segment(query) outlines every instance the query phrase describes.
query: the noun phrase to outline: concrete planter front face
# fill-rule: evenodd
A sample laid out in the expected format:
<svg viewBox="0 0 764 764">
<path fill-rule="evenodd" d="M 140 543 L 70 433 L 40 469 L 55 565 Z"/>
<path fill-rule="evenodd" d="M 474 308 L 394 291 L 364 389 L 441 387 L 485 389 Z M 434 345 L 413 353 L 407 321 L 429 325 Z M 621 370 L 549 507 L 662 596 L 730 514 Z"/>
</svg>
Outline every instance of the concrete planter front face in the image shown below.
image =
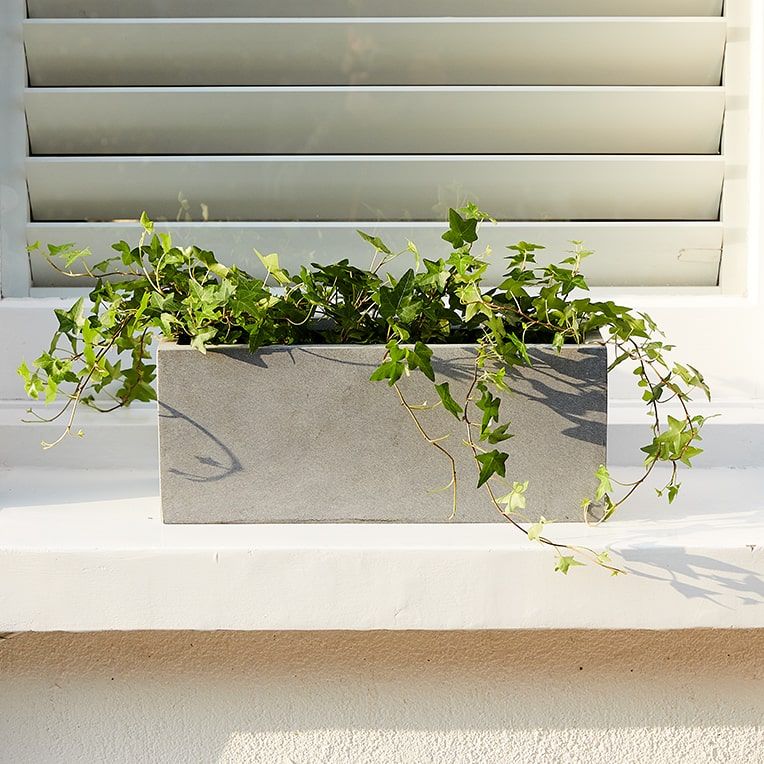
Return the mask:
<svg viewBox="0 0 764 764">
<path fill-rule="evenodd" d="M 484 489 L 476 490 L 477 469 L 469 449 L 463 444 L 464 426 L 440 406 L 419 415 L 429 437 L 450 436 L 442 443 L 456 458 L 459 476 L 457 515 L 451 520 L 451 493 L 442 489 L 450 481 L 450 467 L 443 455 L 422 439 L 410 417 L 386 383 L 368 381 L 385 352 L 381 346 L 299 346 L 263 348 L 253 354 L 245 347 L 219 347 L 202 354 L 188 347 L 162 342 L 158 354 L 158 374 L 161 492 L 164 523 L 449 522 L 506 522 L 491 504 Z M 515 371 L 510 382 L 514 392 L 505 396 L 500 410 L 516 436 L 499 447 L 508 452 L 507 479 L 531 482 L 526 495 L 528 517 L 581 521 L 580 500 L 594 492 L 596 467 L 605 463 L 607 387 L 606 349 L 598 345 L 565 346 L 559 356 L 549 345 L 530 348 L 534 367 Z M 433 364 L 438 382 L 449 381 L 454 399 L 462 401 L 471 379 L 475 348 L 463 345 L 433 345 Z M 399 383 L 409 404 L 435 403 L 437 395 L 429 381 L 418 371 Z"/>
</svg>

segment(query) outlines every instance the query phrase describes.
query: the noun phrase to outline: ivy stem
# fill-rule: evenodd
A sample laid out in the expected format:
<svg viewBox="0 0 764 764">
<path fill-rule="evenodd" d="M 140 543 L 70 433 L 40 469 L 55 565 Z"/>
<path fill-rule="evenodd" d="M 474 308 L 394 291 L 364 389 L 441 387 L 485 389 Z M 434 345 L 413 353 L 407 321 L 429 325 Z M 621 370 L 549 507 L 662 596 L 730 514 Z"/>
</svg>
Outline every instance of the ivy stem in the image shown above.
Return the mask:
<svg viewBox="0 0 764 764">
<path fill-rule="evenodd" d="M 456 463 L 454 458 L 449 451 L 442 446 L 437 439 L 430 437 L 423 427 L 412 407 L 407 401 L 402 393 L 398 384 L 393 385 L 402 406 L 406 409 L 424 440 L 441 452 L 449 461 L 451 473 L 451 480 L 447 487 L 452 487 L 452 511 L 449 520 L 455 516 L 457 509 L 457 497 L 458 481 Z"/>
<path fill-rule="evenodd" d="M 584 547 L 556 542 L 544 536 L 539 536 L 537 541 L 552 548 L 561 556 L 563 551 L 581 554 L 591 557 L 596 564 L 616 574 L 625 574 L 626 571 L 604 562 L 594 550 Z M 462 418 L 466 428 L 466 442 L 471 451 L 476 464 L 479 468 L 477 458 L 479 449 L 472 436 L 472 429 L 474 424 L 469 417 L 470 394 L 478 382 L 479 371 L 476 361 L 473 377 L 465 403 Z M 490 482 L 486 482 L 484 486 L 494 508 L 518 530 L 527 537 L 530 531 L 525 528 L 506 511 L 502 508 L 497 499 Z"/>
<path fill-rule="evenodd" d="M 115 329 L 110 342 L 103 347 L 96 356 L 86 376 L 78 383 L 65 408 L 71 405 L 71 411 L 65 429 L 55 441 L 49 443 L 43 442 L 43 449 L 47 450 L 55 446 L 71 433 L 77 409 L 84 391 L 87 387 L 99 363 L 108 351 L 115 343 L 121 332 L 127 324 L 130 318 L 129 314 Z"/>
</svg>

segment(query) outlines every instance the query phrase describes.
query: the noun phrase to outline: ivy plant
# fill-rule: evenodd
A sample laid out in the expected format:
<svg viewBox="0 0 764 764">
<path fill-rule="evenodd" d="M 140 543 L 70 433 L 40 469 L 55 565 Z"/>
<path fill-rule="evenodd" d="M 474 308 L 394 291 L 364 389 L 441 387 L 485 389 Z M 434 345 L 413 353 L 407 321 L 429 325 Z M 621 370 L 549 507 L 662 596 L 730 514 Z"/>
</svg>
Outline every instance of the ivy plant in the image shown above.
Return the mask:
<svg viewBox="0 0 764 764">
<path fill-rule="evenodd" d="M 438 404 L 464 425 L 465 444 L 475 458 L 475 486 L 485 490 L 497 511 L 531 540 L 553 547 L 557 554 L 557 570 L 565 574 L 585 557 L 617 574 L 606 553 L 556 543 L 546 536 L 544 519 L 529 525 L 525 520 L 527 481 L 510 479 L 511 463 L 501 445 L 514 435 L 503 417 L 500 394 L 511 388 L 514 368 L 532 366 L 529 343 L 548 343 L 559 351 L 566 343 L 600 343 L 614 346 L 612 367 L 630 363 L 652 423 L 652 438 L 644 447 L 644 472 L 633 484 L 617 483 L 603 464 L 596 473 L 596 490 L 581 501 L 585 518 L 598 522 L 608 519 L 646 480 L 658 463 L 670 465 L 669 477 L 657 493 L 673 503 L 680 488 L 678 468 L 698 456 L 704 417 L 690 412 L 692 393 L 711 394 L 699 370 L 670 359 L 671 349 L 651 317 L 610 301 L 591 300 L 580 263 L 592 254 L 578 241 L 558 264 L 538 265 L 536 255 L 543 246 L 522 241 L 509 246 L 503 278 L 497 286 L 484 285 L 490 251 L 478 248 L 479 227 L 491 219 L 472 204 L 450 212 L 443 239 L 451 246 L 449 256 L 426 260 L 411 241 L 403 252 L 393 251 L 381 238 L 358 231 L 372 251 L 370 267 L 361 269 L 344 260 L 327 265 L 313 264 L 293 274 L 280 267 L 278 254 L 258 255 L 267 275 L 259 279 L 238 268 L 222 265 L 211 252 L 195 246 L 175 247 L 169 233 L 156 232 L 145 212 L 141 218 L 142 233 L 136 247 L 122 240 L 113 245 L 115 254 L 91 265 L 91 251 L 69 244 L 48 246 L 47 255 L 53 267 L 70 276 L 88 276 L 96 281 L 87 301 L 79 298 L 71 308 L 55 310 L 58 326 L 47 349 L 31 364 L 18 367 L 28 395 L 49 404 L 62 397 L 63 403 L 51 418 L 35 415 L 39 421 L 63 421 L 61 436 L 43 447 L 50 448 L 70 435 L 83 436 L 74 423 L 79 404 L 106 412 L 140 401 L 154 401 L 155 368 L 149 348 L 158 333 L 203 352 L 212 344 L 244 344 L 254 351 L 264 346 L 324 343 L 378 344 L 383 349 L 370 381 L 388 385 L 409 413 L 416 431 L 451 463 L 452 512 L 456 512 L 458 474 L 454 458 L 442 440 L 427 431 L 421 409 L 407 401 L 398 382 L 405 374 L 423 374 L 433 385 Z M 438 381 L 431 362 L 433 344 L 474 343 L 477 349 L 468 392 L 457 401 L 446 381 Z M 396 279 L 384 268 L 397 257 L 409 257 L 411 266 Z"/>
</svg>

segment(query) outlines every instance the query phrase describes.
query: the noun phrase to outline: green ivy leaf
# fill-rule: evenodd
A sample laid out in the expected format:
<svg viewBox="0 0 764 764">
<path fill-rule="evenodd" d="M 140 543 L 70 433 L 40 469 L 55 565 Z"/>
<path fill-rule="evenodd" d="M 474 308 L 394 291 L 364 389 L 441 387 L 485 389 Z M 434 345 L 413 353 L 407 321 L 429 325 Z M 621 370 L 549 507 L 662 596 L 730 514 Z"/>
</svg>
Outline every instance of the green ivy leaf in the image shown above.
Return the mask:
<svg viewBox="0 0 764 764">
<path fill-rule="evenodd" d="M 383 317 L 389 321 L 399 314 L 400 310 L 411 298 L 415 284 L 415 274 L 413 270 L 409 268 L 392 287 L 382 287 L 379 291 L 379 299 L 380 311 Z"/>
<path fill-rule="evenodd" d="M 481 441 L 486 441 L 493 445 L 510 439 L 515 436 L 507 431 L 510 423 L 504 423 L 492 429 L 486 429 L 480 436 Z"/>
<path fill-rule="evenodd" d="M 196 255 L 199 260 L 205 264 L 210 271 L 222 279 L 226 279 L 230 273 L 230 269 L 216 260 L 212 252 L 201 250 L 197 250 Z M 279 268 L 278 263 L 278 257 L 275 253 L 264 258 L 258 254 L 263 264 L 280 284 L 289 284 L 290 280 L 286 273 Z M 275 268 L 271 270 L 268 264 L 275 264 Z"/>
<path fill-rule="evenodd" d="M 370 381 L 378 381 L 387 380 L 389 385 L 392 386 L 401 378 L 405 371 L 405 364 L 399 361 L 388 360 L 379 365 L 370 376 Z"/>
<path fill-rule="evenodd" d="M 153 234 L 154 226 L 153 221 L 150 219 L 145 211 L 142 211 L 140 218 L 140 223 L 146 233 L 150 235 Z"/>
<path fill-rule="evenodd" d="M 259 251 L 255 250 L 256 255 L 266 269 L 267 273 L 273 277 L 280 285 L 284 286 L 289 284 L 291 280 L 288 274 L 280 267 L 278 254 L 272 253 L 264 256 Z"/>
<path fill-rule="evenodd" d="M 484 384 L 478 385 L 482 393 L 481 398 L 475 402 L 476 407 L 483 412 L 481 427 L 481 439 L 487 438 L 488 427 L 492 421 L 499 422 L 499 411 L 501 399 L 493 395 Z"/>
<path fill-rule="evenodd" d="M 407 359 L 408 365 L 411 370 L 420 369 L 425 376 L 432 381 L 436 378 L 431 363 L 432 350 L 428 346 L 421 342 L 416 342 L 413 349 L 409 349 L 407 353 Z"/>
<path fill-rule="evenodd" d="M 380 237 L 371 235 L 357 229 L 359 236 L 374 247 L 374 249 L 387 255 L 393 255 L 392 251 L 387 246 Z"/>
<path fill-rule="evenodd" d="M 463 412 L 463 408 L 454 400 L 451 394 L 448 382 L 438 384 L 434 385 L 435 388 L 445 409 L 458 419 L 460 418 Z"/>
<path fill-rule="evenodd" d="M 479 488 L 483 485 L 494 475 L 498 475 L 505 478 L 506 472 L 506 463 L 508 454 L 493 449 L 492 451 L 480 454 L 475 457 L 480 466 L 479 476 L 477 486 Z"/>
<path fill-rule="evenodd" d="M 442 235 L 443 239 L 451 244 L 456 249 L 458 249 L 466 244 L 474 243 L 477 239 L 477 228 L 478 220 L 474 218 L 466 219 L 461 216 L 455 209 L 449 209 L 449 230 Z"/>
</svg>

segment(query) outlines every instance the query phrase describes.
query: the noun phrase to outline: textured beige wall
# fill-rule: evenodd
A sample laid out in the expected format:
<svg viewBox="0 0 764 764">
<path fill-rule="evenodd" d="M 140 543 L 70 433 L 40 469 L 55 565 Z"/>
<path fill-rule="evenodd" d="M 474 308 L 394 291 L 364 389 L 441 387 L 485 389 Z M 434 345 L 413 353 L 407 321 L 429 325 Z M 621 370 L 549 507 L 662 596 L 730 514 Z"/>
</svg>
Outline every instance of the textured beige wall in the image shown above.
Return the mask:
<svg viewBox="0 0 764 764">
<path fill-rule="evenodd" d="M 19 634 L 0 641 L 0 762 L 131 762 L 481 762 L 691 763 L 716 762 L 764 763 L 764 632 L 739 632 L 333 633 L 181 633 Z"/>
</svg>

